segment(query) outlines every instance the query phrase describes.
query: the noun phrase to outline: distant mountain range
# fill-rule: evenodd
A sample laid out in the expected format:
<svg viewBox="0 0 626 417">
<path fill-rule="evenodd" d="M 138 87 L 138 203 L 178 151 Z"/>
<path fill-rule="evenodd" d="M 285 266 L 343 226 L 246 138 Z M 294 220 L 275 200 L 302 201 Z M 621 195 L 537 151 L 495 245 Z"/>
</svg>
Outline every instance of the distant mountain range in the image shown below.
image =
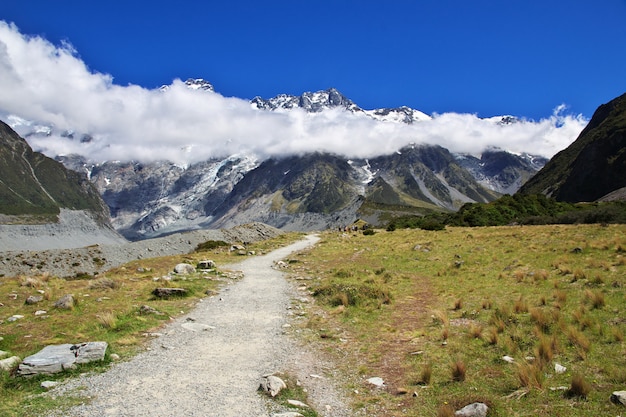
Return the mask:
<svg viewBox="0 0 626 417">
<path fill-rule="evenodd" d="M 421 213 L 433 210 L 455 210 L 467 202 L 485 202 L 493 200 L 503 193 L 513 193 L 548 161 L 544 158 L 527 154 L 514 154 L 498 149 L 486 150 L 482 155 L 454 154 L 439 146 L 410 145 L 392 154 L 357 160 L 322 152 L 258 160 L 254 157 L 240 154 L 218 159 L 207 160 L 184 167 L 167 160 L 152 163 L 104 161 L 89 161 L 77 154 L 57 157 L 66 167 L 86 174 L 97 188 L 110 209 L 113 225 L 128 239 L 142 239 L 188 229 L 208 227 L 227 227 L 251 221 L 261 221 L 274 226 L 292 230 L 321 229 L 349 223 L 360 217 L 376 224 L 394 213 Z M 333 88 L 322 91 L 305 93 L 299 96 L 280 95 L 270 99 L 255 98 L 249 103 L 260 111 L 289 112 L 296 108 L 315 113 L 331 109 L 350 112 L 382 122 L 411 124 L 430 119 L 428 115 L 407 107 L 388 109 L 364 110 Z M 188 79 L 185 84 L 190 88 L 214 91 L 212 84 L 202 79 Z M 503 124 L 516 123 L 515 117 L 493 118 L 493 123 Z"/>
<path fill-rule="evenodd" d="M 467 202 L 489 202 L 504 194 L 523 192 L 540 192 L 562 199 L 595 199 L 623 185 L 624 160 L 623 156 L 624 100 L 624 96 L 600 107 L 578 140 L 548 163 L 547 159 L 530 153 L 517 154 L 500 149 L 487 149 L 480 155 L 452 153 L 441 146 L 411 144 L 390 154 L 382 154 L 368 159 L 349 159 L 335 154 L 320 152 L 263 159 L 243 154 L 211 159 L 185 166 L 166 160 L 151 163 L 108 161 L 91 161 L 79 155 L 66 155 L 55 158 L 68 168 L 83 175 L 76 176 L 76 181 L 91 182 L 109 209 L 113 226 L 128 239 L 137 240 L 189 229 L 227 227 L 253 221 L 259 221 L 288 230 L 312 230 L 349 224 L 358 217 L 377 225 L 396 215 L 455 210 Z M 281 95 L 268 99 L 256 97 L 249 104 L 259 111 L 288 112 L 299 109 L 316 114 L 331 109 L 370 118 L 382 123 L 414 124 L 429 120 L 431 116 L 407 107 L 387 109 L 364 110 L 333 88 L 323 91 L 303 93 L 299 96 Z M 13 120 L 26 135 L 50 135 L 53 128 L 18 119 Z M 185 82 L 189 89 L 214 91 L 213 85 L 202 79 L 189 79 Z M 88 143 L 92 137 L 87 133 L 63 132 L 66 137 Z M 489 119 L 492 123 L 505 125 L 519 122 L 512 116 L 502 116 Z M 90 197 L 81 198 L 82 204 L 91 204 L 95 211 L 99 203 Z M 22 203 L 7 203 L 12 207 L 22 207 Z M 612 171 L 601 164 L 606 161 Z"/>
</svg>

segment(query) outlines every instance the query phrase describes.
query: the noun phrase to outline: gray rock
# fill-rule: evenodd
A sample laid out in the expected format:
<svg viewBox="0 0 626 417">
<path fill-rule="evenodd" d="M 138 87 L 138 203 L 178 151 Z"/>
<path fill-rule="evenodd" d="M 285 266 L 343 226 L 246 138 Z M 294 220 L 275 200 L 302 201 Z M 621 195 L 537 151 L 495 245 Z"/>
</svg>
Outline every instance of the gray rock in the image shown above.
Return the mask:
<svg viewBox="0 0 626 417">
<path fill-rule="evenodd" d="M 39 385 L 44 389 L 49 390 L 59 385 L 59 382 L 55 381 L 44 381 Z"/>
<path fill-rule="evenodd" d="M 152 294 L 159 298 L 166 298 L 174 296 L 182 296 L 186 295 L 187 291 L 186 289 L 182 288 L 156 288 L 156 289 L 152 291 Z"/>
<path fill-rule="evenodd" d="M 367 382 L 372 385 L 376 387 L 381 388 L 385 385 L 384 382 L 383 378 L 379 377 L 374 377 L 367 379 Z"/>
<path fill-rule="evenodd" d="M 483 403 L 474 403 L 469 405 L 468 405 L 459 410 L 455 412 L 455 417 L 486 417 L 488 412 L 488 406 Z"/>
<path fill-rule="evenodd" d="M 25 304 L 31 305 L 36 304 L 42 301 L 43 301 L 43 296 L 30 296 L 25 300 Z"/>
<path fill-rule="evenodd" d="M 208 331 L 209 330 L 215 329 L 215 327 L 208 325 L 200 323 L 190 322 L 186 322 L 181 325 L 184 329 L 196 332 Z"/>
<path fill-rule="evenodd" d="M 203 261 L 199 261 L 197 265 L 197 269 L 204 269 L 202 270 L 212 269 L 216 267 L 216 263 L 212 260 L 201 260 Z"/>
<path fill-rule="evenodd" d="M 272 417 L 304 417 L 303 415 L 297 412 L 288 411 L 290 412 L 286 412 L 276 413 L 272 414 Z"/>
<path fill-rule="evenodd" d="M 309 408 L 309 406 L 303 402 L 302 402 L 298 400 L 289 399 L 288 401 L 287 399 L 288 404 L 289 404 L 296 407 L 305 408 Z"/>
<path fill-rule="evenodd" d="M 18 375 L 23 376 L 27 376 L 39 374 L 51 374 L 61 372 L 67 369 L 73 368 L 76 364 L 80 364 L 103 360 L 108 344 L 105 342 L 87 342 L 89 343 L 73 344 L 51 345 L 46 347 L 37 353 L 26 358 L 18 367 Z"/>
<path fill-rule="evenodd" d="M 59 309 L 64 309 L 68 310 L 73 308 L 76 304 L 76 301 L 73 295 L 74 294 L 68 294 L 62 297 L 54 303 L 54 307 L 58 308 Z"/>
<path fill-rule="evenodd" d="M 0 360 L 0 370 L 4 371 L 9 372 L 19 364 L 21 360 L 18 356 L 15 356 Z"/>
<path fill-rule="evenodd" d="M 266 393 L 272 397 L 274 397 L 283 389 L 287 388 L 286 384 L 282 379 L 278 377 L 273 375 L 269 375 L 262 378 L 260 385 L 258 390 Z"/>
<path fill-rule="evenodd" d="M 196 269 L 193 265 L 185 263 L 181 263 L 177 264 L 174 268 L 174 272 L 177 274 L 186 275 L 188 275 L 196 273 Z"/>
<path fill-rule="evenodd" d="M 621 405 L 626 405 L 626 391 L 614 391 L 610 397 L 610 401 L 616 404 Z"/>
</svg>

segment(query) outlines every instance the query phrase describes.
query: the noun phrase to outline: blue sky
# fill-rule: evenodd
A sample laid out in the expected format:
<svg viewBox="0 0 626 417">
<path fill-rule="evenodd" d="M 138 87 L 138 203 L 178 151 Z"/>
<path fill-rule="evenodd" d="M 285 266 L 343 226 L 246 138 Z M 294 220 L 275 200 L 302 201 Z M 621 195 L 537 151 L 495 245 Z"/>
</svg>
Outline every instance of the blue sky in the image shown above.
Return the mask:
<svg viewBox="0 0 626 417">
<path fill-rule="evenodd" d="M 569 112 L 590 117 L 597 106 L 626 92 L 626 0 L 556 0 L 538 1 L 385 1 L 273 1 L 112 1 L 100 2 L 32 0 L 1 0 L 0 20 L 14 23 L 22 34 L 39 35 L 56 45 L 68 41 L 91 71 L 110 74 L 117 85 L 134 84 L 149 88 L 171 83 L 174 78 L 202 77 L 212 82 L 220 95 L 250 99 L 257 95 L 268 98 L 281 93 L 296 94 L 334 87 L 365 109 L 406 105 L 430 114 L 451 112 L 476 114 L 481 117 L 509 114 L 537 120 L 549 116 L 557 105 L 566 104 Z"/>
<path fill-rule="evenodd" d="M 514 1 L 369 1 L 326 0 L 312 1 L 127 1 L 88 2 L 82 1 L 0 0 L 0 118 L 28 139 L 33 148 L 52 157 L 75 152 L 95 161 L 168 159 L 184 165 L 209 158 L 245 153 L 260 158 L 317 151 L 333 152 L 352 158 L 365 158 L 395 152 L 410 143 L 441 145 L 451 151 L 477 155 L 492 147 L 550 157 L 573 142 L 598 106 L 626 92 L 626 0 Z M 302 111 L 270 112 L 254 109 L 248 101 L 257 95 L 267 99 L 283 93 L 294 95 L 331 88 L 336 88 L 365 110 L 409 106 L 434 117 L 413 124 L 377 122 L 370 117 L 339 110 L 308 114 Z M 179 80 L 202 77 L 215 85 L 216 93 L 190 90 Z M 502 127 L 490 116 L 515 115 L 521 122 Z M 69 138 L 66 131 L 94 138 L 87 142 Z M 163 84 L 170 87 L 165 93 L 158 88 Z"/>
</svg>

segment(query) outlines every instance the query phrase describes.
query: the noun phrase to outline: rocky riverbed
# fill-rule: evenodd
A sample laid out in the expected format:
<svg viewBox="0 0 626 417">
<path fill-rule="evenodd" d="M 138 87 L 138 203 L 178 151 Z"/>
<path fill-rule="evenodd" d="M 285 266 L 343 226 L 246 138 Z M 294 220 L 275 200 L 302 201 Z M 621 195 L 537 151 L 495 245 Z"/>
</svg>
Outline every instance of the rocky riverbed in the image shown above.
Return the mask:
<svg viewBox="0 0 626 417">
<path fill-rule="evenodd" d="M 253 242 L 271 238 L 283 233 L 278 229 L 261 223 L 251 223 L 227 229 L 220 229 L 200 230 L 174 234 L 168 236 L 134 242 L 124 242 L 109 244 L 97 244 L 83 247 L 68 249 L 26 250 L 8 250 L 0 251 L 0 276 L 31 275 L 46 273 L 58 276 L 72 276 L 78 273 L 95 274 L 112 268 L 133 260 L 188 253 L 194 250 L 198 244 L 211 240 L 219 240 L 231 243 Z M 21 247 L 16 240 L 14 247 Z M 35 247 L 45 247 L 40 244 Z"/>
</svg>

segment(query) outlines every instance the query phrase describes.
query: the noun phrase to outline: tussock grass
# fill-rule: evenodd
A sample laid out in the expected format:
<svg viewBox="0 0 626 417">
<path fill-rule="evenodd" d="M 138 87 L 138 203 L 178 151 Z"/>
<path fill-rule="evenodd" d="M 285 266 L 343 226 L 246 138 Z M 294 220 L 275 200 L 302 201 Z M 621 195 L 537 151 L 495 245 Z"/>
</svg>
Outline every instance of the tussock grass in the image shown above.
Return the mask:
<svg viewBox="0 0 626 417">
<path fill-rule="evenodd" d="M 452 381 L 457 382 L 461 382 L 465 381 L 466 377 L 467 370 L 465 362 L 457 358 L 451 365 L 451 369 Z"/>
<path fill-rule="evenodd" d="M 134 261 L 106 272 L 106 276 L 100 277 L 84 274 L 68 279 L 64 279 L 46 274 L 32 276 L 0 277 L 0 336 L 0 349 L 22 358 L 35 353 L 50 344 L 75 343 L 99 340 L 109 342 L 108 354 L 115 353 L 126 359 L 141 350 L 148 339 L 141 335 L 148 331 L 154 331 L 169 321 L 169 317 L 175 317 L 190 310 L 208 290 L 219 290 L 220 282 L 200 275 L 175 283 L 191 292 L 190 297 L 151 301 L 151 291 L 158 286 L 169 286 L 165 281 L 155 282 L 154 279 L 168 274 L 176 264 L 183 262 L 195 263 L 206 258 L 206 252 L 177 256 L 172 256 Z M 87 401 L 83 399 L 60 397 L 41 397 L 40 379 L 15 378 L 0 371 L 0 415 L 10 417 L 48 415 L 46 411 L 53 407 Z M 274 239 L 253 244 L 247 248 L 261 253 L 280 247 L 300 238 L 301 234 L 285 234 Z M 219 266 L 238 261 L 226 250 L 215 248 L 210 256 Z M 65 294 L 73 294 L 78 302 L 72 310 L 60 310 L 53 308 L 54 303 Z M 109 363 L 108 359 L 101 363 L 78 367 L 76 374 L 88 370 L 105 371 Z M 163 314 L 139 315 L 138 306 L 148 303 Z M 35 305 L 25 305 L 25 299 L 32 295 L 39 295 L 42 290 L 43 300 Z M 25 316 L 17 322 L 1 321 L 16 314 Z M 46 379 L 63 379 L 75 373 L 46 376 Z M 37 310 L 48 310 L 46 319 L 34 315 Z M 225 282 L 229 278 L 218 271 L 209 278 L 221 277 Z"/>
<path fill-rule="evenodd" d="M 584 296 L 586 301 L 595 309 L 602 309 L 605 305 L 605 299 L 604 294 L 600 291 L 585 290 Z"/>
<path fill-rule="evenodd" d="M 120 287 L 119 283 L 112 279 L 107 277 L 102 277 L 89 282 L 88 289 L 92 290 L 96 289 L 101 290 L 112 289 L 116 289 Z"/>
<path fill-rule="evenodd" d="M 391 390 L 395 380 L 417 384 L 424 363 L 431 363 L 429 389 L 418 390 L 419 400 L 373 392 L 365 396 L 355 395 L 355 401 L 363 415 L 437 415 L 451 399 L 483 397 L 494 404 L 494 415 L 582 416 L 606 414 L 606 398 L 613 390 L 621 390 L 626 382 L 626 364 L 624 335 L 626 331 L 626 320 L 622 320 L 623 290 L 626 286 L 626 256 L 614 249 L 619 245 L 626 248 L 626 226 L 620 225 L 557 225 L 553 226 L 491 227 L 470 229 L 451 227 L 439 232 L 419 230 L 378 231 L 375 236 L 363 237 L 357 234 L 346 239 L 337 233 L 325 233 L 321 244 L 307 254 L 306 259 L 315 270 L 309 273 L 312 291 L 337 283 L 359 287 L 370 280 L 393 295 L 387 304 L 378 302 L 348 303 L 339 315 L 331 313 L 338 307 L 321 293 L 312 309 L 320 311 L 314 327 L 339 329 L 350 336 L 351 342 L 337 346 L 338 340 L 307 339 L 336 354 L 342 370 L 350 376 L 364 363 L 369 371 L 389 380 Z M 573 407 L 570 400 L 547 388 L 571 385 L 574 373 L 594 383 L 591 391 Z M 451 366 L 459 357 L 470 370 L 461 384 L 452 383 Z M 424 356 L 417 364 L 414 356 L 397 353 L 424 350 Z M 462 253 L 463 265 L 459 268 L 451 267 L 449 261 Z M 556 375 L 553 364 L 557 362 L 566 366 L 569 372 Z M 410 378 L 397 375 L 404 369 L 416 375 Z M 514 356 L 514 365 L 501 360 L 504 355 Z M 394 278 L 385 283 L 379 278 L 388 273 Z M 336 271 L 343 271 L 344 277 L 335 276 Z M 480 338 L 474 336 L 481 325 Z M 571 250 L 579 247 L 585 248 L 582 252 Z"/>
<path fill-rule="evenodd" d="M 587 397 L 591 391 L 591 385 L 579 374 L 574 374 L 572 378 L 569 389 L 567 390 L 566 395 L 569 397 L 587 398 Z"/>
<path fill-rule="evenodd" d="M 115 330 L 117 326 L 117 316 L 112 312 L 105 312 L 96 316 L 98 322 L 106 329 L 111 330 Z"/>
</svg>

